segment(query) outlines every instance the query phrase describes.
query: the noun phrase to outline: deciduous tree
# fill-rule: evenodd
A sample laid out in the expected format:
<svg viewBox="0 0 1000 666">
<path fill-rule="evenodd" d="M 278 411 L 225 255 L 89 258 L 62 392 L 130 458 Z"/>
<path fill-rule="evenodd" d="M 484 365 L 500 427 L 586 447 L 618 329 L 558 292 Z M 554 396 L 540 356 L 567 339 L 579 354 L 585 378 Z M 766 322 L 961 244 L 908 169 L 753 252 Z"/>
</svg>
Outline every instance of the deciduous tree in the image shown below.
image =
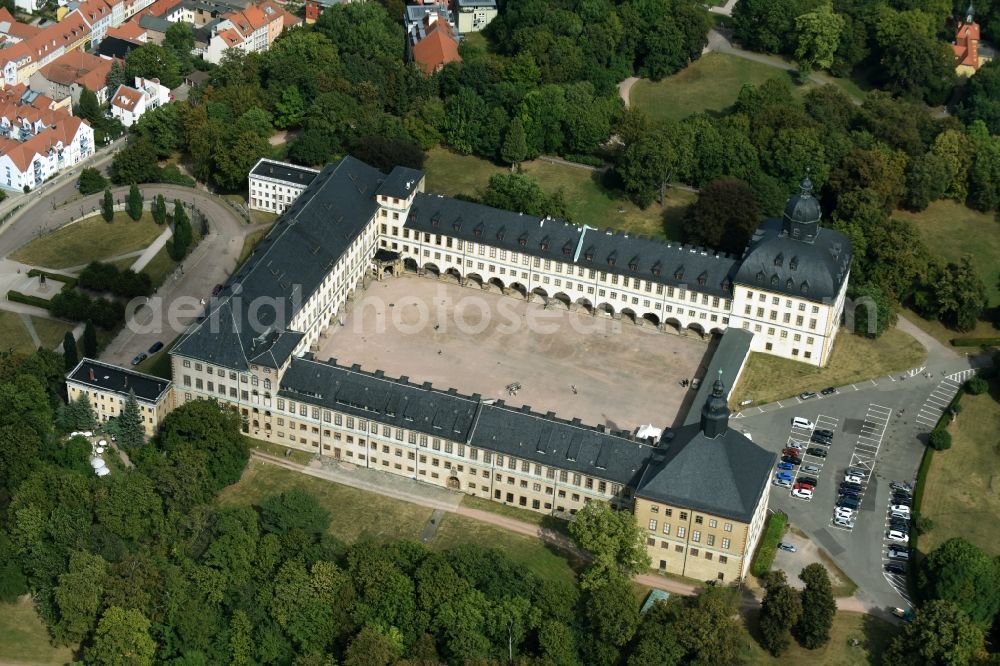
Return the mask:
<svg viewBox="0 0 1000 666">
<path fill-rule="evenodd" d="M 788 585 L 784 572 L 780 570 L 773 570 L 766 575 L 764 582 L 766 592 L 762 602 L 759 623 L 762 646 L 776 658 L 787 650 L 791 643 L 790 629 L 796 625 L 802 612 L 801 601 L 798 592 Z"/>
<path fill-rule="evenodd" d="M 895 323 L 896 315 L 892 301 L 886 293 L 876 285 L 871 283 L 866 283 L 854 289 L 852 299 L 853 309 L 847 316 L 847 324 L 852 327 L 854 334 L 870 338 L 876 338 L 880 336 L 891 326 Z"/>
<path fill-rule="evenodd" d="M 481 198 L 484 204 L 498 208 L 538 216 L 548 215 L 565 218 L 567 212 L 564 198 L 561 190 L 551 195 L 546 193 L 535 180 L 525 174 L 515 173 L 509 174 L 501 173 L 492 175 Z"/>
<path fill-rule="evenodd" d="M 145 666 L 154 664 L 156 645 L 149 633 L 150 621 L 138 610 L 112 606 L 105 611 L 97 627 L 92 645 L 87 648 L 85 654 L 85 663 L 97 666 Z"/>
<path fill-rule="evenodd" d="M 975 623 L 987 625 L 992 621 L 1000 608 L 1000 565 L 980 549 L 962 538 L 952 538 L 943 543 L 928 554 L 918 571 L 918 588 L 923 599 L 928 601 L 941 600 L 953 603 Z"/>
<path fill-rule="evenodd" d="M 982 629 L 971 621 L 958 605 L 944 600 L 933 600 L 922 605 L 917 611 L 914 621 L 904 625 L 902 632 L 893 639 L 883 657 L 883 663 L 887 666 L 957 666 L 973 663 L 976 656 L 984 656 L 984 638 Z"/>
<path fill-rule="evenodd" d="M 796 41 L 795 50 L 795 58 L 799 65 L 801 73 L 806 75 L 814 69 L 819 68 L 826 69 L 832 66 L 839 44 L 840 36 L 845 24 L 843 17 L 833 11 L 831 4 L 826 3 L 811 11 L 797 16 L 794 21 Z"/>
<path fill-rule="evenodd" d="M 630 511 L 614 511 L 607 502 L 592 502 L 585 505 L 570 524 L 570 533 L 579 546 L 591 554 L 591 565 L 581 578 L 581 588 L 594 590 L 602 586 L 614 576 L 629 577 L 649 567 L 650 560 L 645 543 L 645 532 L 638 526 Z"/>
<path fill-rule="evenodd" d="M 688 209 L 684 219 L 684 230 L 685 240 L 694 244 L 706 246 L 737 255 L 741 255 L 760 221 L 759 209 L 748 184 L 738 178 L 724 177 L 710 182 L 700 190 L 697 201 Z"/>
<path fill-rule="evenodd" d="M 96 168 L 88 167 L 81 171 L 79 179 L 79 190 L 82 195 L 89 195 L 99 192 L 106 188 L 107 184 L 107 180 Z"/>
<path fill-rule="evenodd" d="M 800 643 L 808 649 L 815 649 L 827 643 L 836 611 L 836 607 L 827 570 L 822 564 L 816 563 L 807 566 L 800 572 L 799 577 L 806 585 L 801 594 L 802 613 L 793 629 L 793 634 Z"/>
</svg>

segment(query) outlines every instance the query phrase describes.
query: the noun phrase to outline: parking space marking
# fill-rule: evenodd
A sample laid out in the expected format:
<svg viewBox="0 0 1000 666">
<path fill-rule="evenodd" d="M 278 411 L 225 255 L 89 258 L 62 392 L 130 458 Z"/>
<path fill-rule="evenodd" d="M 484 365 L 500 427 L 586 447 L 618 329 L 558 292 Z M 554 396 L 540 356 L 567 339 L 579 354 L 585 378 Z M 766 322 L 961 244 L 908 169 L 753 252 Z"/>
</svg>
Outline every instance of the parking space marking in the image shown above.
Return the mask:
<svg viewBox="0 0 1000 666">
<path fill-rule="evenodd" d="M 975 369 L 972 369 L 953 374 L 942 380 L 934 387 L 919 410 L 914 419 L 918 424 L 929 429 L 933 429 L 957 392 L 963 380 L 956 378 L 960 376 L 964 377 L 969 373 L 974 373 Z"/>
<path fill-rule="evenodd" d="M 857 468 L 866 470 L 868 474 L 864 480 L 858 501 L 858 511 L 860 511 L 877 458 L 878 453 L 890 420 L 892 409 L 875 403 L 870 403 L 861 428 L 862 433 L 858 435 L 848 468 Z"/>
</svg>

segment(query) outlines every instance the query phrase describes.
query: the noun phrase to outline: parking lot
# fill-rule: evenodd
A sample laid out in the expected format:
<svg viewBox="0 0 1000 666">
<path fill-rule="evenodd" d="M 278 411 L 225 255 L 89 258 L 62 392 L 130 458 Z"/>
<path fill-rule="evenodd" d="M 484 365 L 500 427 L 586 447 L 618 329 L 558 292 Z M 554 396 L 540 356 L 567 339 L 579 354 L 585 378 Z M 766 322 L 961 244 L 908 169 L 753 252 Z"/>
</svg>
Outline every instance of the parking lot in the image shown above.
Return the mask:
<svg viewBox="0 0 1000 666">
<path fill-rule="evenodd" d="M 892 481 L 913 482 L 924 446 L 921 440 L 929 429 L 918 417 L 922 406 L 941 381 L 941 377 L 918 375 L 903 381 L 886 381 L 860 389 L 843 388 L 833 395 L 783 401 L 784 408 L 769 407 L 752 415 L 741 414 L 732 421 L 734 427 L 751 434 L 755 443 L 781 454 L 782 450 L 797 443 L 806 445 L 799 465 L 791 470 L 793 484 L 803 476 L 812 476 L 819 482 L 808 500 L 792 497 L 791 488 L 771 485 L 770 509 L 787 513 L 791 525 L 806 535 L 814 546 L 821 549 L 858 585 L 857 595 L 867 606 L 884 609 L 909 604 L 902 577 L 886 573 L 887 553 L 888 509 L 892 493 L 889 486 Z M 853 528 L 849 529 L 835 524 L 833 518 L 840 485 L 848 468 L 858 468 L 868 475 L 861 480 Z M 818 445 L 811 441 L 813 429 L 793 426 L 792 417 L 801 417 L 813 422 L 815 428 L 833 431 L 832 444 L 825 448 L 826 458 L 804 452 Z M 957 385 L 957 377 L 948 381 Z"/>
</svg>

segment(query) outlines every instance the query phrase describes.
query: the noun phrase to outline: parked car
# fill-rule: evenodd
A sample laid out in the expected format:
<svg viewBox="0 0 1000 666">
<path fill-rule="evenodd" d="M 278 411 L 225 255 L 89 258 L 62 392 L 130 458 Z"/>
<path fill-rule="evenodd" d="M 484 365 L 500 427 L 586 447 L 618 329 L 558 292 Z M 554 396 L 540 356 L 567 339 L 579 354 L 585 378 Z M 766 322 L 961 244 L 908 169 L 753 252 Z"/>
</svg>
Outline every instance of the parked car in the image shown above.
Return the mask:
<svg viewBox="0 0 1000 666">
<path fill-rule="evenodd" d="M 892 613 L 896 616 L 902 619 L 906 622 L 911 622 L 915 619 L 915 615 L 912 609 L 905 609 L 896 607 L 892 609 Z"/>
<path fill-rule="evenodd" d="M 862 489 L 862 485 L 858 483 L 848 482 L 845 481 L 841 483 L 839 487 L 842 489 L 851 489 L 860 491 Z"/>
<path fill-rule="evenodd" d="M 827 451 L 823 449 L 815 447 L 810 447 L 812 448 L 807 449 L 806 453 L 815 457 L 823 458 L 827 458 Z"/>
<path fill-rule="evenodd" d="M 780 542 L 777 547 L 782 550 L 789 552 L 797 552 L 797 549 L 795 545 L 787 542 Z"/>
<path fill-rule="evenodd" d="M 860 501 L 860 494 L 854 491 L 841 491 L 837 496 L 841 498 L 846 498 L 855 500 Z"/>
<path fill-rule="evenodd" d="M 909 515 L 910 511 L 910 507 L 905 505 L 894 504 L 890 506 L 890 511 L 894 513 L 901 513 Z"/>
<path fill-rule="evenodd" d="M 832 439 L 834 435 L 833 431 L 828 429 L 818 429 L 813 433 L 825 437 Z"/>
<path fill-rule="evenodd" d="M 853 475 L 845 474 L 844 479 L 845 482 L 855 483 L 859 484 L 863 482 L 863 478 Z"/>
<path fill-rule="evenodd" d="M 805 489 L 806 490 L 813 491 L 814 487 L 811 485 L 803 482 L 800 480 L 793 485 L 793 490 Z"/>
<path fill-rule="evenodd" d="M 795 427 L 809 430 L 813 430 L 815 428 L 815 424 L 811 421 L 802 417 L 792 417 L 792 426 Z"/>
<path fill-rule="evenodd" d="M 801 499 L 812 499 L 813 493 L 812 489 L 805 488 L 793 489 L 792 492 L 792 496 Z"/>
<path fill-rule="evenodd" d="M 132 359 L 131 363 L 133 366 L 137 366 L 147 358 L 149 358 L 145 352 L 141 352 Z"/>
<path fill-rule="evenodd" d="M 161 350 L 164 345 L 162 341 L 156 341 L 148 350 L 148 354 L 153 354 Z"/>
<path fill-rule="evenodd" d="M 846 507 L 835 507 L 834 512 L 834 518 L 849 518 L 853 517 L 854 511 Z"/>
<path fill-rule="evenodd" d="M 777 469 L 782 470 L 790 470 L 794 469 L 795 466 L 793 464 L 784 462 L 779 462 L 777 466 Z"/>
<path fill-rule="evenodd" d="M 785 479 L 775 478 L 773 482 L 772 481 L 773 485 L 781 487 L 790 489 L 792 484 L 790 479 Z"/>
<path fill-rule="evenodd" d="M 848 508 L 852 510 L 856 510 L 860 507 L 860 502 L 856 499 L 852 498 L 842 497 L 837 500 L 836 506 Z"/>
<path fill-rule="evenodd" d="M 815 398 L 817 394 L 811 391 L 807 391 L 799 394 L 800 400 L 806 400 L 810 399 Z"/>
<path fill-rule="evenodd" d="M 794 465 L 798 465 L 801 463 L 801 459 L 797 457 L 793 456 L 783 456 L 781 459 L 782 462 L 790 463 Z"/>
<path fill-rule="evenodd" d="M 821 395 L 826 396 L 836 393 L 836 389 L 833 387 L 826 387 L 820 391 Z"/>
<path fill-rule="evenodd" d="M 853 529 L 855 524 L 854 520 L 848 517 L 835 517 L 833 521 L 834 525 L 848 529 Z"/>
<path fill-rule="evenodd" d="M 821 435 L 813 434 L 810 439 L 811 442 L 825 446 L 832 446 L 832 438 L 826 437 Z"/>
<path fill-rule="evenodd" d="M 702 379 L 697 377 L 692 379 L 690 386 L 691 390 L 697 390 L 700 386 L 701 380 Z"/>
<path fill-rule="evenodd" d="M 793 478 L 793 474 L 787 471 L 783 471 L 776 474 L 776 478 L 779 479 L 786 480 L 790 482 Z"/>
<path fill-rule="evenodd" d="M 905 513 L 893 511 L 888 515 L 892 518 L 897 518 L 905 520 L 909 520 L 910 515 L 909 513 Z"/>
<path fill-rule="evenodd" d="M 897 530 L 889 530 L 887 533 L 887 538 L 892 541 L 900 543 L 908 543 L 909 539 L 907 534 Z"/>
<path fill-rule="evenodd" d="M 907 535 L 909 531 L 909 524 L 905 521 L 889 521 L 889 528 L 899 531 Z"/>
<path fill-rule="evenodd" d="M 892 562 L 885 565 L 885 572 L 900 575 L 905 575 L 907 571 L 907 567 L 901 563 Z"/>
<path fill-rule="evenodd" d="M 891 490 L 902 490 L 911 493 L 913 492 L 913 488 L 912 484 L 908 483 L 900 482 L 892 482 L 890 485 Z"/>
<path fill-rule="evenodd" d="M 789 455 L 800 456 L 800 449 L 795 447 L 787 447 L 782 450 L 782 455 Z"/>
<path fill-rule="evenodd" d="M 862 469 L 858 468 L 849 468 L 845 470 L 845 474 L 856 476 L 864 478 L 867 478 L 868 474 L 867 470 Z"/>
<path fill-rule="evenodd" d="M 909 560 L 909 553 L 908 549 L 904 548 L 894 545 L 890 545 L 888 551 L 888 556 L 890 559 L 905 560 Z"/>
<path fill-rule="evenodd" d="M 802 476 L 801 473 L 798 479 L 801 483 L 806 483 L 814 487 L 818 486 L 818 479 L 808 476 Z"/>
<path fill-rule="evenodd" d="M 891 501 L 893 505 L 909 507 L 912 507 L 912 501 L 908 498 L 903 498 L 894 496 Z"/>
</svg>

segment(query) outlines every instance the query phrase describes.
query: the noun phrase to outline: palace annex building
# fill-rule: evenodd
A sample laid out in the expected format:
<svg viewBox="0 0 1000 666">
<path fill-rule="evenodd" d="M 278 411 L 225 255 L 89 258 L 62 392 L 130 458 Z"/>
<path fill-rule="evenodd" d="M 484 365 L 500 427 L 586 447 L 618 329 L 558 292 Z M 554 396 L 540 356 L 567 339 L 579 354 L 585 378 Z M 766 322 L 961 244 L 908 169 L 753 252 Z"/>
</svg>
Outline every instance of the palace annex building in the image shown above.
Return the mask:
<svg viewBox="0 0 1000 666">
<path fill-rule="evenodd" d="M 238 409 L 253 437 L 541 512 L 569 517 L 589 501 L 602 500 L 633 512 L 644 530 L 654 566 L 682 575 L 731 581 L 745 576 L 764 523 L 774 456 L 731 427 L 722 376 L 697 394 L 699 401 L 681 427 L 665 430 L 660 438 L 638 441 L 627 432 L 616 432 L 470 395 L 314 359 L 322 332 L 336 323 L 346 302 L 369 276 L 404 270 L 454 275 L 461 284 L 560 302 L 567 306 L 667 329 L 724 335 L 715 356 L 727 345 L 741 348 L 739 369 L 749 349 L 822 366 L 828 361 L 843 312 L 852 253 L 847 237 L 820 226 L 821 210 L 807 178 L 780 218 L 766 221 L 755 233 L 742 257 L 502 210 L 424 192 L 424 173 L 399 166 L 387 175 L 349 156 L 317 173 L 287 205 L 273 229 L 170 351 L 173 382 L 169 397 L 175 407 L 195 399 L 215 399 Z M 275 207 L 267 192 L 288 196 L 279 173 L 261 161 L 253 170 L 267 176 L 256 182 L 251 171 L 251 207 Z"/>
</svg>

